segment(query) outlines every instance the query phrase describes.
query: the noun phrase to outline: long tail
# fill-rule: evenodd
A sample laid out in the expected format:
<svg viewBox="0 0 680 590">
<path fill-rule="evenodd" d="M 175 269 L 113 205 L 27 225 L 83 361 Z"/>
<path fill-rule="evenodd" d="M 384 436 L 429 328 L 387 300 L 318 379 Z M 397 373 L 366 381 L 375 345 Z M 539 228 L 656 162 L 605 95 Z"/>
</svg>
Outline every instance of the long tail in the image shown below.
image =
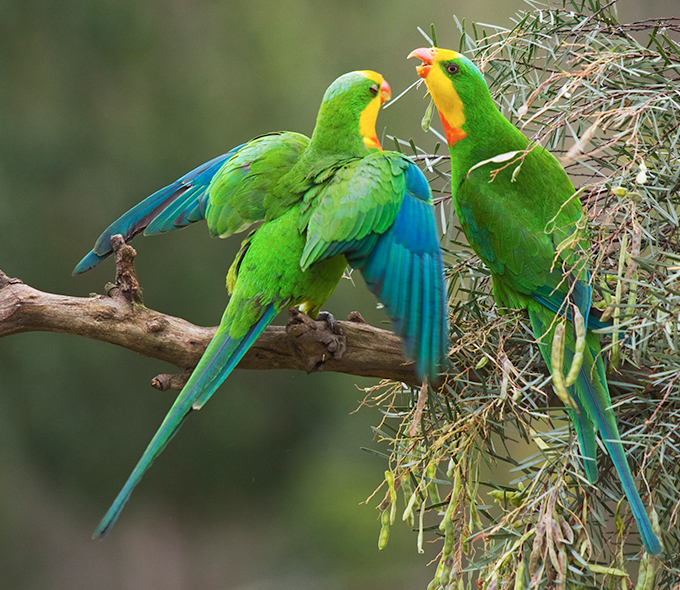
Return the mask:
<svg viewBox="0 0 680 590">
<path fill-rule="evenodd" d="M 599 354 L 600 350 L 599 338 L 594 333 L 588 333 L 586 350 L 583 364 L 573 388 L 580 406 L 594 423 L 617 471 L 624 492 L 628 500 L 633 515 L 636 521 L 643 545 L 648 553 L 658 555 L 661 551 L 660 541 L 653 531 L 652 526 L 635 484 L 620 437 L 613 410 L 611 408 L 611 400 L 608 389 L 604 364 Z"/>
<path fill-rule="evenodd" d="M 127 242 L 143 231 L 148 234 L 156 234 L 178 229 L 194 222 L 204 219 L 208 196 L 206 191 L 213 177 L 228 159 L 242 146 L 238 146 L 226 153 L 194 169 L 173 183 L 157 191 L 126 212 L 109 226 L 98 238 L 93 249 L 76 265 L 73 274 L 80 274 L 96 266 L 112 253 L 111 239 L 112 235 L 121 234 Z"/>
<path fill-rule="evenodd" d="M 652 529 L 652 525 L 639 495 L 621 442 L 608 388 L 604 365 L 600 353 L 599 337 L 588 329 L 583 363 L 576 381 L 570 391 L 572 397 L 576 403 L 578 410 L 569 409 L 568 411 L 576 430 L 583 459 L 586 476 L 593 483 L 598 480 L 596 459 L 597 447 L 595 432 L 598 432 L 614 464 L 638 527 L 642 542 L 647 552 L 656 555 L 661 552 L 660 542 Z M 552 373 L 551 344 L 554 331 L 551 327 L 554 313 L 544 307 L 532 305 L 528 308 L 533 331 L 537 339 L 548 333 L 541 341 L 540 349 Z M 565 367 L 569 366 L 573 357 L 575 344 L 573 330 L 567 330 L 565 346 Z"/>
<path fill-rule="evenodd" d="M 272 304 L 262 310 L 262 315 L 241 338 L 231 338 L 224 320 L 191 376 L 189 380 L 182 390 L 126 482 L 94 533 L 93 538 L 104 538 L 114 525 L 135 487 L 152 464 L 177 432 L 192 409 L 200 409 L 236 366 L 246 352 L 277 314 L 278 309 Z M 230 311 L 228 307 L 225 316 Z"/>
</svg>

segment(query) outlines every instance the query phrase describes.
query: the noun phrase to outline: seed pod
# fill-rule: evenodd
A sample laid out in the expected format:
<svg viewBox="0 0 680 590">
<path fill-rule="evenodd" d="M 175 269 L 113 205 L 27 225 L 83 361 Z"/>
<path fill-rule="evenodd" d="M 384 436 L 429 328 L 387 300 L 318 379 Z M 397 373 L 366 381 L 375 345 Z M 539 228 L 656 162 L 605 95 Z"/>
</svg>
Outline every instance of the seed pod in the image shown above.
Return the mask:
<svg viewBox="0 0 680 590">
<path fill-rule="evenodd" d="M 429 104 L 421 121 L 421 127 L 425 132 L 429 131 L 433 115 L 434 103 L 432 99 L 431 99 Z"/>
<path fill-rule="evenodd" d="M 565 335 L 564 331 L 565 325 L 565 321 L 556 326 L 552 347 L 552 369 L 553 385 L 556 393 L 560 400 L 566 405 L 577 411 L 577 407 L 568 390 L 565 384 L 562 370 L 564 358 L 564 351 Z"/>
<path fill-rule="evenodd" d="M 566 377 L 565 382 L 565 387 L 571 387 L 576 381 L 582 365 L 586 341 L 586 331 L 584 319 L 577 306 L 573 305 L 573 323 L 576 337 L 575 346 L 575 350 L 570 369 Z"/>
<path fill-rule="evenodd" d="M 389 512 L 386 510 L 381 513 L 381 528 L 379 536 L 378 545 L 379 552 L 380 551 L 385 548 L 388 542 L 389 538 L 389 530 L 390 526 L 389 517 Z"/>
</svg>

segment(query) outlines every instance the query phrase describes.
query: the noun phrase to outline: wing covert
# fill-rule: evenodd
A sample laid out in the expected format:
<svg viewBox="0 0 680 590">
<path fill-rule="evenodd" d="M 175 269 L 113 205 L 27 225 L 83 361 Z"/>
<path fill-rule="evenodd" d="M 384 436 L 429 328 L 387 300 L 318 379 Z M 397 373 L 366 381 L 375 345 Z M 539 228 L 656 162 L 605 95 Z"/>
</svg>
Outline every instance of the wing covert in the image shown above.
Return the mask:
<svg viewBox="0 0 680 590">
<path fill-rule="evenodd" d="M 303 271 L 315 262 L 336 254 L 371 248 L 378 236 L 386 231 L 394 222 L 406 192 L 406 170 L 411 163 L 399 154 L 387 152 L 375 152 L 363 158 L 349 161 L 336 169 L 334 174 L 321 185 L 308 192 L 305 205 L 309 213 L 306 221 L 307 241 L 300 263 Z"/>
<path fill-rule="evenodd" d="M 205 215 L 211 236 L 225 237 L 242 231 L 252 224 L 265 219 L 267 211 L 265 199 L 281 178 L 290 170 L 301 153 L 309 144 L 309 139 L 301 134 L 290 132 L 283 132 L 263 136 L 250 141 L 231 157 L 213 178 L 208 190 L 209 198 Z"/>
</svg>

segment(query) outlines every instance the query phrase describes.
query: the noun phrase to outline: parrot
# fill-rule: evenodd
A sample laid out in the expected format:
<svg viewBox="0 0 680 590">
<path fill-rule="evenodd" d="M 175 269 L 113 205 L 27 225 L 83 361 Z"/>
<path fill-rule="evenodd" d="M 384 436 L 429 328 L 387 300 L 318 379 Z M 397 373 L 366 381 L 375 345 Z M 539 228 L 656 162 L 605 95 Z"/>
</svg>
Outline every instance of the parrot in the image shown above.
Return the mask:
<svg viewBox="0 0 680 590">
<path fill-rule="evenodd" d="M 437 378 L 446 364 L 448 329 L 445 277 L 430 188 L 425 176 L 411 160 L 397 152 L 382 151 L 374 129 L 379 109 L 390 96 L 390 87 L 381 75 L 368 69 L 341 75 L 326 89 L 311 138 L 288 132 L 265 135 L 241 145 L 199 167 L 142 201 L 109 226 L 74 270 L 75 274 L 91 269 L 112 253 L 110 238 L 119 232 L 127 240 L 142 232 L 149 234 L 164 233 L 205 218 L 212 236 L 226 237 L 260 223 L 245 239 L 226 276 L 230 298 L 217 332 L 93 536 L 98 539 L 108 534 L 140 479 L 179 429 L 191 410 L 199 410 L 228 376 L 257 338 L 282 310 L 294 305 L 314 319 L 341 279 L 348 264 L 359 270 L 373 293 L 381 300 L 403 342 L 406 357 L 414 359 L 416 373 L 423 382 Z"/>
<path fill-rule="evenodd" d="M 455 213 L 471 247 L 491 272 L 494 299 L 501 308 L 527 309 L 532 330 L 554 382 L 556 373 L 563 377 L 562 366 L 553 366 L 551 344 L 560 319 L 566 317 L 564 360 L 570 365 L 577 351 L 574 324 L 579 314 L 584 321 L 585 337 L 582 364 L 574 383 L 568 390 L 567 411 L 576 431 L 586 476 L 591 483 L 597 481 L 597 432 L 613 462 L 637 524 L 643 545 L 648 553 L 658 555 L 661 547 L 637 490 L 625 454 L 612 406 L 598 334 L 592 331 L 607 325 L 591 307 L 592 289 L 586 259 L 589 242 L 585 232 L 585 220 L 581 203 L 565 170 L 549 151 L 529 141 L 496 107 L 482 73 L 469 59 L 455 51 L 433 47 L 416 49 L 407 56 L 421 59 L 415 71 L 423 79 L 440 116 L 450 153 L 452 197 Z"/>
</svg>

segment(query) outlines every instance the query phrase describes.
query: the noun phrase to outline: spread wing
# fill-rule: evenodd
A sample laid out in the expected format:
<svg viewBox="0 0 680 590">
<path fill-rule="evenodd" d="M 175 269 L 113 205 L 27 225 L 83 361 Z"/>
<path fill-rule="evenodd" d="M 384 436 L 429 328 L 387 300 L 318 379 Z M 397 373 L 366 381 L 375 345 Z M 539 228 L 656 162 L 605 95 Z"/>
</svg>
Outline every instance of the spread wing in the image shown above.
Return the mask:
<svg viewBox="0 0 680 590">
<path fill-rule="evenodd" d="M 370 289 L 384 305 L 396 331 L 403 339 L 406 356 L 416 361 L 418 376 L 435 378 L 445 363 L 448 344 L 448 326 L 446 306 L 446 291 L 442 259 L 429 186 L 422 172 L 408 159 L 397 153 L 379 152 L 345 164 L 318 190 L 314 190 L 308 199 L 313 199 L 307 223 L 307 242 L 301 260 L 303 270 L 322 259 L 342 253 L 351 265 L 361 271 Z"/>
<path fill-rule="evenodd" d="M 244 230 L 254 223 L 264 220 L 267 211 L 265 199 L 271 192 L 283 175 L 290 171 L 300 154 L 309 145 L 309 139 L 303 135 L 291 132 L 266 135 L 248 142 L 226 162 L 214 176 L 208 189 L 209 199 L 205 216 L 212 236 L 226 237 Z"/>
</svg>

